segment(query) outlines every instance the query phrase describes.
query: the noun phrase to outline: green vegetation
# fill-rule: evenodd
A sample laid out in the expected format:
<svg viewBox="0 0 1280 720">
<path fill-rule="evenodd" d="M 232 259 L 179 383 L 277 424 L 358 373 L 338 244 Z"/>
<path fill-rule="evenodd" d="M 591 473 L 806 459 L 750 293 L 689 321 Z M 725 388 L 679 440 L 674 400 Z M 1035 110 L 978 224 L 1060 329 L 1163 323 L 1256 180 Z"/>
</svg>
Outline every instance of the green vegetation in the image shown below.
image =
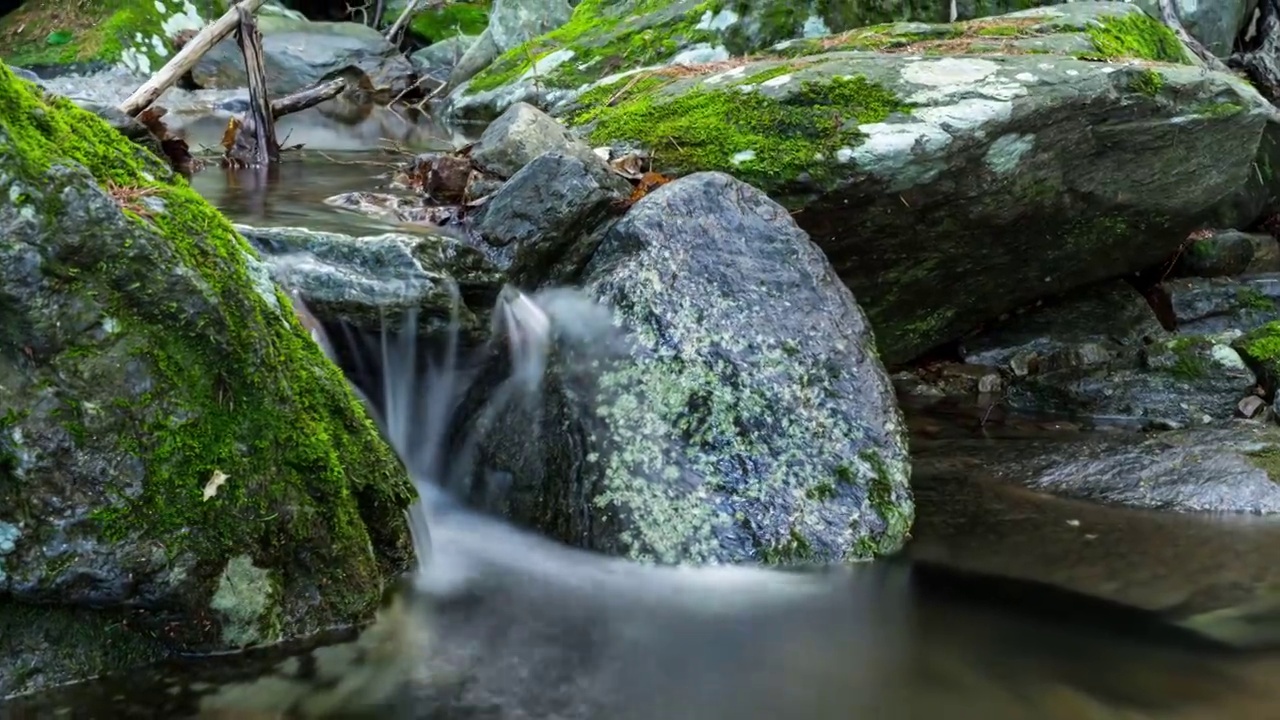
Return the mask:
<svg viewBox="0 0 1280 720">
<path fill-rule="evenodd" d="M 75 0 L 65 3 L 25 2 L 21 7 L 0 19 L 0 57 L 7 63 L 23 66 L 59 65 L 97 61 L 118 62 L 140 33 L 144 39 L 136 49 L 147 55 L 156 69 L 165 57 L 157 57 L 151 38 L 158 37 L 164 45 L 171 47 L 172 39 L 163 32 L 162 25 L 166 18 L 183 13 L 184 2 L 180 0 L 161 0 L 167 11 L 158 11 L 154 0 L 139 2 L 127 0 Z M 191 0 L 197 12 L 207 19 L 213 12 L 213 3 L 208 0 Z"/>
<path fill-rule="evenodd" d="M 96 514 L 105 540 L 160 540 L 172 556 L 193 556 L 205 571 L 221 568 L 230 557 L 247 553 L 279 583 L 318 583 L 325 606 L 306 611 L 349 622 L 375 606 L 385 575 L 403 566 L 409 554 L 402 510 L 413 496 L 403 471 L 340 375 L 297 322 L 283 293 L 254 279 L 247 264 L 254 251 L 212 207 L 156 157 L 127 141 L 100 119 L 62 98 L 48 99 L 0 67 L 0 163 L 9 179 L 9 194 L 54 229 L 67 212 L 63 204 L 84 179 L 55 168 L 80 165 L 124 207 L 123 218 L 103 219 L 100 236 L 63 238 L 72 253 L 47 262 L 44 272 L 106 311 L 125 332 L 101 341 L 88 336 L 54 360 L 55 367 L 104 375 L 104 391 L 138 393 L 111 397 L 95 412 L 70 404 L 57 417 L 75 436 L 143 461 L 147 480 L 136 497 L 118 487 L 117 502 Z M 216 472 L 227 476 L 215 497 L 207 500 L 201 494 Z M 130 380 L 141 371 L 148 382 Z"/>
<path fill-rule="evenodd" d="M 681 92 L 664 93 L 664 79 L 653 76 L 637 81 L 632 77 L 592 90 L 579 101 L 587 109 L 570 119 L 574 126 L 591 122 L 590 141 L 602 145 L 618 140 L 636 141 L 653 150 L 661 165 L 676 171 L 720 169 L 771 192 L 805 175 L 820 183 L 834 177 L 838 154 L 860 144 L 859 124 L 880 122 L 893 113 L 909 109 L 893 92 L 862 77 L 798 81 L 799 87 L 778 99 L 759 90 L 742 92 L 743 82 L 723 89 L 686 88 Z M 796 70 L 786 65 L 761 71 L 750 79 L 774 77 Z M 611 106 L 601 100 L 619 93 L 629 83 L 631 88 Z"/>
<path fill-rule="evenodd" d="M 1086 31 L 1097 51 L 1099 59 L 1111 60 L 1131 58 L 1185 65 L 1189 62 L 1182 44 L 1167 26 L 1142 12 L 1132 12 L 1119 16 L 1104 17 L 1086 27 Z"/>
<path fill-rule="evenodd" d="M 1137 72 L 1130 82 L 1130 87 L 1137 93 L 1153 98 L 1157 97 L 1164 85 L 1164 77 L 1157 71 L 1149 69 L 1145 69 Z"/>
<path fill-rule="evenodd" d="M 483 32 L 488 24 L 489 2 L 453 2 L 438 8 L 431 8 L 419 11 L 410 22 L 410 31 L 419 38 L 434 43 L 459 35 L 475 36 Z"/>
</svg>

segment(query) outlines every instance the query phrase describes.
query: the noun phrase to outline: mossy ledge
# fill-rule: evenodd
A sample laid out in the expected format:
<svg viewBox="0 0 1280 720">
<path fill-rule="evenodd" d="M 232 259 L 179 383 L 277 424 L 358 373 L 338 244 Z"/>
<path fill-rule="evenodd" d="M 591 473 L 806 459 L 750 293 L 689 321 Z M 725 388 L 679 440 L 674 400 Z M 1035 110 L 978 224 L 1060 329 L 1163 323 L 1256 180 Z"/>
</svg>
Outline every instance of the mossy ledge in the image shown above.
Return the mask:
<svg viewBox="0 0 1280 720">
<path fill-rule="evenodd" d="M 58 413 L 69 436 L 92 451 L 140 460 L 146 472 L 139 494 L 107 484 L 102 493 L 114 499 L 93 512 L 97 544 L 146 543 L 162 547 L 172 562 L 186 566 L 198 593 L 173 611 L 201 622 L 166 623 L 163 637 L 183 648 L 226 646 L 217 612 L 206 611 L 230 559 L 246 555 L 269 575 L 274 603 L 250 638 L 256 643 L 368 618 L 378 603 L 386 577 L 402 571 L 411 560 L 404 510 L 413 497 L 405 473 L 342 377 L 300 326 L 284 293 L 250 272 L 257 255 L 224 218 L 158 158 L 126 140 L 98 118 L 62 98 L 47 96 L 0 65 L 0 178 L 19 212 L 53 231 L 72 209 L 63 204 L 85 196 L 86 172 L 104 189 L 137 191 L 145 202 L 103 221 L 100 235 L 58 239 L 74 253 L 45 257 L 44 274 L 63 284 L 64 292 L 100 306 L 117 328 L 79 338 L 34 369 L 36 384 L 71 384 L 61 396 L 74 399 L 78 392 L 67 369 L 135 364 L 148 376 L 134 395 L 117 397 L 92 412 L 69 398 Z M 228 479 L 207 501 L 201 492 L 216 471 Z M 172 270 L 172 282 L 158 281 L 157 263 Z"/>
<path fill-rule="evenodd" d="M 582 109 L 570 116 L 570 125 L 585 126 L 592 144 L 639 143 L 653 152 L 662 168 L 680 173 L 705 170 L 725 171 L 772 194 L 800 188 L 828 185 L 836 180 L 841 156 L 862 142 L 858 125 L 883 121 L 895 112 L 905 112 L 910 108 L 890 90 L 860 76 L 803 78 L 804 61 L 772 65 L 762 64 L 738 81 L 714 85 L 697 85 L 658 74 L 639 79 L 630 76 L 585 92 L 577 104 Z M 799 84 L 799 89 L 777 98 L 761 87 L 761 83 L 780 79 Z"/>
</svg>

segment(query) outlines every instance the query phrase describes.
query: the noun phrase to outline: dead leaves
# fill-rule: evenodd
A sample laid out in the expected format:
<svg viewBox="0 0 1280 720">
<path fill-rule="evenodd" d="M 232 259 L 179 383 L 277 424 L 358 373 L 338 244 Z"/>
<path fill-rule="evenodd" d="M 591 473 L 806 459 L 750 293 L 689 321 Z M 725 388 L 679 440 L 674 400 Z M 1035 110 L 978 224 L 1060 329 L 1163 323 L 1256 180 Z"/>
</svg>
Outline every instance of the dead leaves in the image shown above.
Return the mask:
<svg viewBox="0 0 1280 720">
<path fill-rule="evenodd" d="M 219 470 L 215 470 L 212 474 L 209 480 L 205 485 L 202 492 L 203 501 L 207 501 L 215 497 L 217 493 L 222 486 L 228 480 L 228 476 Z"/>
<path fill-rule="evenodd" d="M 605 160 L 614 173 L 630 181 L 634 187 L 630 196 L 615 203 L 613 208 L 618 211 L 624 211 L 657 188 L 671 181 L 671 178 L 651 169 L 651 161 L 648 155 L 640 152 L 629 152 L 613 158 L 607 148 L 596 149 L 597 154 Z"/>
<path fill-rule="evenodd" d="M 157 194 L 157 189 L 152 187 L 142 188 L 121 185 L 109 179 L 106 184 L 107 193 L 121 208 L 141 217 L 151 219 L 151 213 L 141 202 L 143 198 Z"/>
</svg>

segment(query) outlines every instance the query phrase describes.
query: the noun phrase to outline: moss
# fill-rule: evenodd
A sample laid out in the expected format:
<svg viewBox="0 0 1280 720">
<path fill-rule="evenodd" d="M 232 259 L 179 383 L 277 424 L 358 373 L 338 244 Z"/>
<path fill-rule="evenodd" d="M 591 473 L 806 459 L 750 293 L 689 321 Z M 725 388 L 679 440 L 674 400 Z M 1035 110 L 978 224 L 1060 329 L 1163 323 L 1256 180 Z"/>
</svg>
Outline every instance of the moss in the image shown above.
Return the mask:
<svg viewBox="0 0 1280 720">
<path fill-rule="evenodd" d="M 413 496 L 403 471 L 335 366 L 330 363 L 288 310 L 290 303 L 277 288 L 272 297 L 258 293 L 246 261 L 256 254 L 223 217 L 160 161 L 64 98 L 44 98 L 0 68 L 0 126 L 7 141 L 0 149 L 3 166 L 35 187 L 48 186 L 51 168 L 71 161 L 85 167 L 99 183 L 144 189 L 164 210 L 144 217 L 125 211 L 126 221 L 147 251 L 134 252 L 129 242 L 87 251 L 56 271 L 111 313 L 129 342 L 98 346 L 86 339 L 66 361 L 74 368 L 92 360 L 149 367 L 153 382 L 133 397 L 118 397 L 103 415 L 127 430 L 103 441 L 145 462 L 146 480 L 140 495 L 128 498 L 121 489 L 116 503 L 96 513 L 103 537 L 111 542 L 132 538 L 160 540 L 172 555 L 189 554 L 220 571 L 226 558 L 247 553 L 260 565 L 281 571 L 283 581 L 318 582 L 330 619 L 346 622 L 374 606 L 380 592 L 381 578 L 408 560 L 402 510 Z M 153 263 L 168 259 L 180 277 L 207 291 L 202 313 L 192 315 L 192 301 L 156 285 Z M 201 490 L 215 471 L 229 476 L 215 497 L 205 501 Z M 59 194 L 51 189 L 42 208 L 53 217 L 60 213 Z M 131 358 L 103 355 L 113 351 L 128 352 Z M 361 514 L 375 520 L 367 529 Z"/>
<path fill-rule="evenodd" d="M 1087 26 L 1086 32 L 1094 45 L 1100 58 L 1108 60 L 1130 58 L 1177 64 L 1188 64 L 1189 60 L 1181 43 L 1167 26 L 1142 12 L 1131 12 L 1123 15 L 1103 17 Z"/>
<path fill-rule="evenodd" d="M 1024 34 L 1023 28 L 1017 25 L 1008 24 L 980 26 L 976 31 L 977 35 L 985 37 L 1017 37 Z"/>
<path fill-rule="evenodd" d="M 534 67 L 535 63 L 555 51 L 568 50 L 575 54 L 570 60 L 536 80 L 543 86 L 555 88 L 577 88 L 618 70 L 647 66 L 664 62 L 686 45 L 715 38 L 713 33 L 694 29 L 708 5 L 700 5 L 688 12 L 669 17 L 658 11 L 673 5 L 676 0 L 642 0 L 638 2 L 616 3 L 605 0 L 583 0 L 575 9 L 570 21 L 560 28 L 508 50 L 468 83 L 467 92 L 478 92 L 497 88 L 516 80 Z"/>
<path fill-rule="evenodd" d="M 426 41 L 434 43 L 459 35 L 475 36 L 483 32 L 488 25 L 489 6 L 487 2 L 453 2 L 437 8 L 430 8 L 416 12 L 410 23 L 410 29 L 413 34 Z"/>
<path fill-rule="evenodd" d="M 1237 307 L 1243 310 L 1272 311 L 1276 310 L 1276 305 L 1274 301 L 1255 288 L 1246 286 L 1237 289 L 1236 294 L 1236 298 Z"/>
<path fill-rule="evenodd" d="M 1164 86 L 1164 78 L 1159 72 L 1149 69 L 1143 69 L 1136 73 L 1129 83 L 1130 88 L 1135 92 L 1153 98 L 1157 97 Z"/>
<path fill-rule="evenodd" d="M 805 537 L 798 530 L 792 529 L 786 539 L 774 546 L 760 549 L 760 558 L 762 563 L 768 565 L 787 565 L 811 562 L 815 559 L 813 548 Z"/>
<path fill-rule="evenodd" d="M 610 107 L 597 106 L 570 119 L 572 124 L 594 121 L 589 140 L 600 146 L 619 141 L 638 142 L 652 150 L 660 166 L 676 171 L 713 170 L 725 171 L 770 192 L 803 178 L 820 184 L 834 178 L 838 150 L 857 145 L 860 139 L 859 124 L 881 121 L 909 107 L 888 89 L 860 77 L 803 81 L 779 99 L 760 91 L 744 92 L 739 88 L 709 90 L 697 87 L 672 95 L 658 90 L 635 95 Z"/>
<path fill-rule="evenodd" d="M 1271 444 L 1263 449 L 1247 453 L 1246 457 L 1258 468 L 1266 473 L 1273 482 L 1280 482 L 1280 447 Z"/>
<path fill-rule="evenodd" d="M 869 552 L 864 552 L 864 557 L 894 553 L 900 549 L 914 521 L 914 505 L 907 493 L 901 489 L 907 484 L 905 478 L 895 477 L 906 473 L 905 469 L 899 473 L 894 473 L 880 454 L 873 450 L 864 450 L 859 457 L 871 467 L 873 474 L 867 488 L 867 500 L 870 507 L 886 524 L 883 532 L 870 534 L 866 537 L 876 539 Z"/>
<path fill-rule="evenodd" d="M 98 62 L 112 63 L 120 61 L 126 50 L 131 48 L 148 56 L 152 69 L 157 69 L 170 53 L 158 54 L 150 39 L 157 36 L 165 46 L 172 48 L 172 40 L 162 29 L 168 17 L 184 13 L 184 1 L 164 0 L 168 12 L 157 10 L 155 1 L 133 2 L 126 0 L 103 0 L 88 2 L 82 1 L 63 4 L 29 2 L 0 20 L 0 57 L 10 64 L 33 67 Z M 213 14 L 213 4 L 207 0 L 190 0 L 196 12 L 206 18 Z M 139 44 L 135 39 L 139 34 L 144 38 Z M 50 39 L 67 40 L 63 42 L 50 42 Z"/>
<path fill-rule="evenodd" d="M 1233 116 L 1245 110 L 1244 106 L 1238 103 L 1232 102 L 1212 102 L 1195 105 L 1191 108 L 1191 112 L 1197 115 L 1212 118 L 1220 118 Z"/>
</svg>

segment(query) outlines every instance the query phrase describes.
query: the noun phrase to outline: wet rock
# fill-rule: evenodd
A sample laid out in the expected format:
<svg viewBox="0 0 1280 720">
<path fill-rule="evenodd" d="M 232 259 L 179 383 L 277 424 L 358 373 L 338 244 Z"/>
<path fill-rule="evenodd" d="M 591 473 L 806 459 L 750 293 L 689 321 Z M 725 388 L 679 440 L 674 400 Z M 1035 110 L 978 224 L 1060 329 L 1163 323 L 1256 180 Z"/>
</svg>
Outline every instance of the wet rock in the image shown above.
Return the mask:
<svg viewBox="0 0 1280 720">
<path fill-rule="evenodd" d="M 816 43 L 794 59 L 686 67 L 668 74 L 618 75 L 582 91 L 584 54 L 549 62 L 567 49 L 548 50 L 538 69 L 539 92 L 517 92 L 525 81 L 505 81 L 485 97 L 481 74 L 451 100 L 457 112 L 468 102 L 541 103 L 585 135 L 591 145 L 639 145 L 653 151 L 657 171 L 673 176 L 700 170 L 725 171 L 768 192 L 786 205 L 865 304 L 885 361 L 900 364 L 1033 301 L 1155 265 L 1171 255 L 1192 230 L 1206 223 L 1244 227 L 1259 215 L 1268 195 L 1261 178 L 1246 171 L 1262 155 L 1270 105 L 1241 78 L 1186 64 L 1186 53 L 1164 27 L 1127 3 L 1077 2 L 1007 15 L 1009 43 L 1045 34 L 1072 33 L 1096 45 L 1092 54 L 1116 58 L 1110 63 L 1031 53 L 1001 44 L 982 56 L 946 56 L 966 49 L 952 38 L 935 47 L 918 40 L 871 55 L 864 46 Z M 1147 46 L 1108 44 L 1107 37 L 1130 30 L 1157 39 Z M 991 21 L 965 30 L 986 44 Z M 768 131 L 759 129 L 760 118 L 778 118 Z M 672 22 L 661 11 L 644 18 Z"/>
<path fill-rule="evenodd" d="M 1071 437 L 999 443 L 960 440 L 930 441 L 913 461 L 923 475 L 934 476 L 941 474 L 993 480 L 1065 498 L 1144 509 L 1183 512 L 1223 512 L 1273 515 L 1280 511 L 1280 428 L 1254 421 L 1238 420 L 1216 426 L 1148 434 L 1128 433 L 1086 433 Z"/>
<path fill-rule="evenodd" d="M 1014 384 L 1009 391 L 1008 402 L 1014 408 L 1031 411 L 1063 413 L 1137 424 L 1143 427 L 1165 429 L 1207 424 L 1231 418 L 1240 399 L 1252 393 L 1258 380 L 1231 345 L 1239 333 L 1228 333 L 1220 336 L 1185 336 L 1156 341 L 1144 350 L 1141 367 L 1116 369 L 1098 368 L 1086 371 L 1064 370 L 1032 376 Z"/>
<path fill-rule="evenodd" d="M 1130 285 L 1122 281 L 1113 281 L 1080 290 L 1058 303 L 1019 315 L 974 338 L 962 342 L 962 354 L 967 363 L 998 367 L 1016 377 L 1058 370 L 1080 370 L 1103 366 L 1118 367 L 1137 367 L 1144 344 L 1167 335 L 1144 298 Z"/>
<path fill-rule="evenodd" d="M 868 327 L 855 301 L 785 210 L 760 192 L 721 173 L 698 173 L 664 185 L 643 198 L 607 232 L 583 274 L 584 291 L 613 312 L 564 291 L 543 293 L 533 299 L 549 318 L 555 340 L 541 400 L 476 410 L 481 446 L 470 499 L 570 543 L 613 554 L 661 562 L 822 561 L 892 552 L 901 545 L 912 513 L 902 421 Z M 505 326 L 508 337 L 525 338 L 519 322 Z M 476 409 L 484 398 L 472 398 L 465 404 Z"/>
<path fill-rule="evenodd" d="M 266 271 L 223 217 L 179 180 L 162 161 L 128 142 L 100 119 L 64 100 L 48 103 L 0 67 L 0 177 L 7 202 L 0 211 L 0 448 L 0 621 L 7 650 L 0 659 L 0 695 L 24 689 L 33 677 L 49 683 L 77 679 L 136 661 L 129 639 L 184 652 L 219 650 L 277 641 L 364 619 L 376 607 L 386 578 L 403 571 L 410 557 L 404 510 L 412 494 L 403 471 L 332 364 L 314 349 Z M 55 641 L 13 632 L 38 604 L 41 614 L 66 620 Z M 97 619 L 83 620 L 73 611 L 94 607 Z M 103 616 L 117 620 L 115 629 L 103 629 Z"/>
<path fill-rule="evenodd" d="M 420 72 L 442 83 L 447 82 L 451 73 L 468 50 L 476 41 L 476 36 L 457 35 L 441 41 L 436 42 L 411 54 L 411 59 Z"/>
<path fill-rule="evenodd" d="M 627 182 L 610 171 L 601 160 L 593 156 L 588 160 L 555 152 L 548 152 L 536 158 L 520 170 L 487 200 L 471 226 L 481 240 L 485 254 L 497 265 L 504 268 L 513 282 L 526 289 L 565 283 L 577 277 L 595 249 L 606 228 L 602 224 L 613 215 L 615 205 L 627 197 L 631 189 Z"/>
<path fill-rule="evenodd" d="M 465 337 L 478 337 L 488 332 L 488 317 L 504 278 L 476 251 L 457 240 L 441 235 L 409 235 L 392 233 L 363 237 L 312 231 L 300 228 L 256 228 L 236 225 L 238 231 L 261 253 L 273 280 L 297 294 L 320 322 L 340 324 L 359 330 L 379 331 L 385 323 L 393 325 L 409 308 L 418 310 L 419 329 L 431 334 L 446 329 L 455 306 L 452 283 L 456 282 L 462 301 L 458 311 L 458 321 Z"/>
<path fill-rule="evenodd" d="M 394 194 L 357 191 L 336 195 L 325 199 L 324 203 L 328 205 L 394 222 L 428 226 L 434 229 L 451 228 L 461 223 L 463 212 L 458 205 L 436 205 L 423 196 L 408 197 Z"/>
<path fill-rule="evenodd" d="M 41 79 L 37 74 L 24 68 L 10 65 L 9 69 L 17 78 L 39 84 Z"/>
<path fill-rule="evenodd" d="M 545 33 L 556 30 L 566 23 L 574 12 L 573 3 L 563 0 L 495 0 L 490 7 L 488 26 L 477 40 L 454 66 L 454 71 L 450 78 L 450 84 L 455 86 L 468 80 L 505 53 L 513 53 L 526 43 Z"/>
<path fill-rule="evenodd" d="M 471 158 L 479 168 L 500 178 L 510 178 L 535 158 L 546 152 L 554 151 L 590 162 L 599 161 L 592 149 L 570 135 L 561 124 L 543 112 L 525 103 L 516 103 L 489 125 L 471 150 Z"/>
<path fill-rule="evenodd" d="M 1271 235 L 1263 233 L 1247 233 L 1235 230 L 1210 231 L 1193 239 L 1179 256 L 1177 271 L 1182 275 L 1201 277 L 1233 276 L 1248 273 L 1280 272 L 1280 246 Z"/>
<path fill-rule="evenodd" d="M 1262 273 L 1257 275 L 1235 278 L 1185 278 L 1166 281 L 1161 287 L 1168 299 L 1179 330 L 1186 333 L 1219 333 L 1233 330 L 1248 331 L 1280 318 L 1280 273 Z"/>
<path fill-rule="evenodd" d="M 1218 2 L 1200 2 L 1196 0 L 1172 0 L 1172 4 L 1180 20 L 1189 33 L 1203 44 L 1217 57 L 1227 58 L 1231 55 L 1236 37 L 1245 26 L 1256 3 L 1252 0 L 1222 0 Z M 1130 0 L 1155 18 L 1160 18 L 1159 0 Z"/>
<path fill-rule="evenodd" d="M 997 369 L 988 366 L 947 362 L 935 364 L 912 370 L 895 373 L 892 378 L 896 392 L 901 396 L 920 398 L 936 398 L 986 396 L 989 401 L 1002 395 L 1006 387 L 1006 380 Z"/>
<path fill-rule="evenodd" d="M 394 96 L 414 84 L 416 72 L 412 64 L 375 29 L 356 22 L 310 22 L 283 16 L 259 17 L 265 61 L 267 85 L 273 95 L 283 95 L 306 88 L 331 75 L 354 70 L 367 80 L 374 92 Z M 221 42 L 200 59 L 191 72 L 195 82 L 202 88 L 241 88 L 247 85 L 243 58 L 233 37 Z"/>
</svg>

